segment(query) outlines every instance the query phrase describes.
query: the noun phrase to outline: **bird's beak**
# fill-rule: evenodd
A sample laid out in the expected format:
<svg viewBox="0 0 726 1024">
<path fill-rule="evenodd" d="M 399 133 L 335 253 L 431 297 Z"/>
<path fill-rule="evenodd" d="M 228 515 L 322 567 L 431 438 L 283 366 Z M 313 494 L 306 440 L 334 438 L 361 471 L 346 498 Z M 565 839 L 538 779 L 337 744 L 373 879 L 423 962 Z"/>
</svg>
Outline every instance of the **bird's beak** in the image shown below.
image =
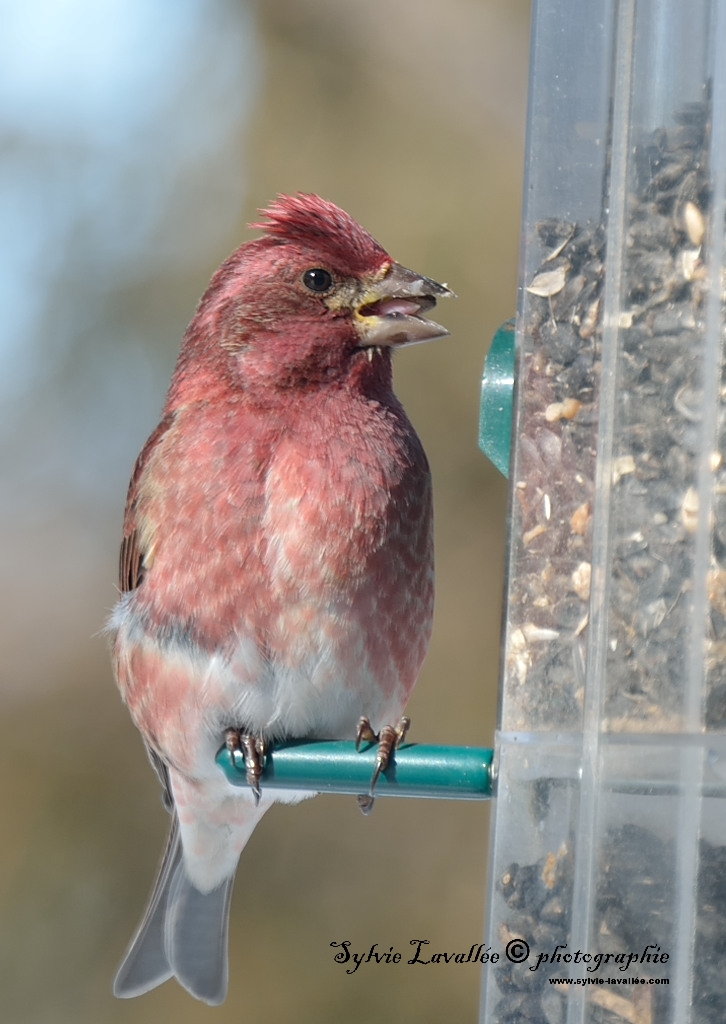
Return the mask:
<svg viewBox="0 0 726 1024">
<path fill-rule="evenodd" d="M 355 310 L 355 318 L 362 348 L 373 348 L 381 346 L 398 346 L 426 341 L 448 335 L 447 329 L 421 315 L 436 306 L 437 298 L 455 297 L 453 292 L 446 286 L 408 270 L 398 263 L 392 262 L 378 279 L 370 281 Z"/>
</svg>

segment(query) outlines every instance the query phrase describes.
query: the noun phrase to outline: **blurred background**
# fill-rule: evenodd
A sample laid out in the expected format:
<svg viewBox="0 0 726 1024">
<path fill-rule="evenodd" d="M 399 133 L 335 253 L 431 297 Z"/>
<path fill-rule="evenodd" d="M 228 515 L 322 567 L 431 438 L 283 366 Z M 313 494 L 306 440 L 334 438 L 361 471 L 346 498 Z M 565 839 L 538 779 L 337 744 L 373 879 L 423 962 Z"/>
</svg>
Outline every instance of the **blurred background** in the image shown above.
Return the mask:
<svg viewBox="0 0 726 1024">
<path fill-rule="evenodd" d="M 238 874 L 232 920 L 230 996 L 219 1010 L 196 1003 L 172 982 L 136 1001 L 116 1002 L 109 993 L 113 973 L 137 923 L 160 855 L 167 824 L 157 783 L 113 683 L 102 627 L 115 598 L 118 547 L 126 487 L 136 454 L 158 418 L 181 336 L 214 269 L 249 233 L 244 225 L 279 191 L 313 190 L 347 208 L 403 263 L 453 286 L 460 298 L 440 311 L 452 338 L 398 354 L 397 389 L 430 454 L 435 484 L 437 544 L 437 613 L 431 652 L 410 707 L 414 741 L 490 745 L 495 721 L 506 485 L 477 449 L 479 383 L 484 356 L 497 325 L 514 314 L 528 53 L 529 0 L 263 0 L 6 0 L 0 9 L 0 231 L 2 478 L 2 684 L 0 711 L 0 1017 L 9 1024 L 177 1021 L 475 1021 L 481 976 L 472 965 L 364 965 L 351 977 L 333 959 L 332 941 L 408 953 L 410 939 L 427 938 L 430 951 L 466 951 L 483 937 L 488 811 L 482 804 L 379 800 L 371 819 L 362 818 L 353 798 L 322 798 L 295 808 L 274 808 L 248 845 Z"/>
</svg>

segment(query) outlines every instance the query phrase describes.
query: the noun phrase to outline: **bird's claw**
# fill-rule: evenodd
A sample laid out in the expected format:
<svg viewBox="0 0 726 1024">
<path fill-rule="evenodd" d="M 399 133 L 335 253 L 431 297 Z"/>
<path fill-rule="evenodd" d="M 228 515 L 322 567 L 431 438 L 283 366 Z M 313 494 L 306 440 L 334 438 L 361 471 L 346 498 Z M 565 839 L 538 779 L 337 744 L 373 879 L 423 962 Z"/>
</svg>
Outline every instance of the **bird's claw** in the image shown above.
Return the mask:
<svg viewBox="0 0 726 1024">
<path fill-rule="evenodd" d="M 362 743 L 378 742 L 375 765 L 368 793 L 357 797 L 358 804 L 363 814 L 369 815 L 374 805 L 374 789 L 381 773 L 386 771 L 390 764 L 394 753 L 404 740 L 412 721 L 406 716 L 402 716 L 395 726 L 389 725 L 383 726 L 378 734 L 375 733 L 367 717 L 363 716 L 359 720 L 356 733 L 356 750 L 359 750 Z"/>
<path fill-rule="evenodd" d="M 233 754 L 240 751 L 243 755 L 247 782 L 251 789 L 257 807 L 261 796 L 260 780 L 264 771 L 267 748 L 264 739 L 252 733 L 234 728 L 228 728 L 225 734 L 225 747 Z"/>
</svg>

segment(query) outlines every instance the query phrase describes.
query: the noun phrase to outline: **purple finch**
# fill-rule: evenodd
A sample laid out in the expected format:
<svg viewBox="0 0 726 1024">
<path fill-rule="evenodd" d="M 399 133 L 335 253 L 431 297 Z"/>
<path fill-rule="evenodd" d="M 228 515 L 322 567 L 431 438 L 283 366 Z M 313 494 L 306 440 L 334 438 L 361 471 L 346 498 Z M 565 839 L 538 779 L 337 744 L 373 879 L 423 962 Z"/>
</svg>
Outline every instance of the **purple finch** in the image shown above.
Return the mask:
<svg viewBox="0 0 726 1024">
<path fill-rule="evenodd" d="M 399 718 L 416 680 L 429 642 L 433 607 L 431 476 L 421 443 L 392 390 L 391 348 L 444 335 L 446 330 L 422 316 L 449 289 L 402 267 L 346 212 L 314 195 L 280 196 L 263 214 L 262 237 L 243 245 L 217 270 L 186 333 L 161 420 L 136 462 L 128 494 L 120 562 L 121 596 L 112 617 L 114 667 L 120 690 L 163 784 L 173 826 L 148 909 L 116 978 L 114 992 L 122 998 L 141 994 L 173 976 L 195 997 L 215 1005 L 226 997 L 228 917 L 233 880 L 240 853 L 263 814 L 275 800 L 296 801 L 309 794 L 261 792 L 231 786 L 214 760 L 232 729 L 253 745 L 302 738 L 353 739 L 361 715 L 377 730 Z"/>
</svg>

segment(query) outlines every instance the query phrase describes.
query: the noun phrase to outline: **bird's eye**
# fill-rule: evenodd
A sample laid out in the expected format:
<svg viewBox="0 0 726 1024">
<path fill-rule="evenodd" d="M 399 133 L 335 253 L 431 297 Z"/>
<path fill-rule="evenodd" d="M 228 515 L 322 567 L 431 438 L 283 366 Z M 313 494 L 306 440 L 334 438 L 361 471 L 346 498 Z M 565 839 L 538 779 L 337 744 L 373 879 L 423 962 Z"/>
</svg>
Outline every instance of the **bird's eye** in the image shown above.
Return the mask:
<svg viewBox="0 0 726 1024">
<path fill-rule="evenodd" d="M 310 290 L 317 293 L 323 293 L 329 291 L 333 285 L 333 278 L 329 271 L 322 268 L 314 268 L 305 271 L 302 277 L 303 284 Z"/>
</svg>

